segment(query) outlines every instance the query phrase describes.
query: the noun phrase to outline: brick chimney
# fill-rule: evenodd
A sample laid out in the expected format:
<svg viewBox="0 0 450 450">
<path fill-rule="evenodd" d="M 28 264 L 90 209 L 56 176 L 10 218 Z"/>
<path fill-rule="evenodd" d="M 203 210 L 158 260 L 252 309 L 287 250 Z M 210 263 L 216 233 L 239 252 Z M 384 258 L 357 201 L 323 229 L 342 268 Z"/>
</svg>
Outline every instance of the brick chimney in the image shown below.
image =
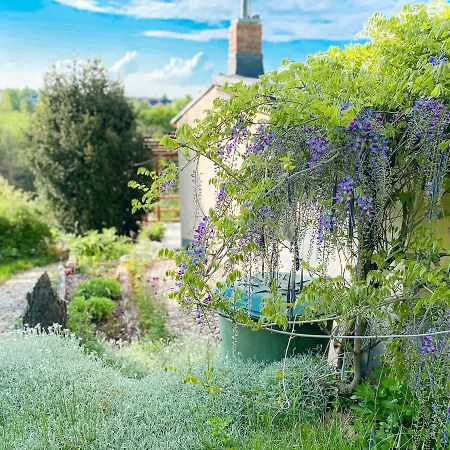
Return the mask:
<svg viewBox="0 0 450 450">
<path fill-rule="evenodd" d="M 231 25 L 229 33 L 228 75 L 238 75 L 252 78 L 256 78 L 264 73 L 263 65 L 262 46 L 262 26 L 258 16 L 251 17 L 250 8 L 250 0 L 241 0 L 241 17 Z"/>
</svg>

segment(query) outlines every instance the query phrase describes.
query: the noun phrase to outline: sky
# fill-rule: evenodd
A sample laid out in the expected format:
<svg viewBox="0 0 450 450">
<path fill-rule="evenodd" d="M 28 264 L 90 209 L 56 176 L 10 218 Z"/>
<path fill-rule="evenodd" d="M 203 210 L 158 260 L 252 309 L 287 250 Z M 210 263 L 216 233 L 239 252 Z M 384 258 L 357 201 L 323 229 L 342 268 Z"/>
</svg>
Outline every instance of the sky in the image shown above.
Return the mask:
<svg viewBox="0 0 450 450">
<path fill-rule="evenodd" d="M 80 60 L 98 57 L 108 69 L 111 77 L 124 83 L 126 93 L 131 96 L 177 98 L 187 94 L 196 95 L 210 84 L 214 76 L 227 71 L 228 26 L 239 16 L 240 0 L 0 0 L 0 88 L 11 87 L 42 87 L 45 72 L 54 64 L 64 63 L 75 56 Z M 276 69 L 284 58 L 303 62 L 308 54 L 326 50 L 331 45 L 344 46 L 354 41 L 367 18 L 378 11 L 390 16 L 409 1 L 396 0 L 252 0 L 252 14 L 260 15 L 263 26 L 263 45 L 264 65 L 266 70 Z"/>
</svg>

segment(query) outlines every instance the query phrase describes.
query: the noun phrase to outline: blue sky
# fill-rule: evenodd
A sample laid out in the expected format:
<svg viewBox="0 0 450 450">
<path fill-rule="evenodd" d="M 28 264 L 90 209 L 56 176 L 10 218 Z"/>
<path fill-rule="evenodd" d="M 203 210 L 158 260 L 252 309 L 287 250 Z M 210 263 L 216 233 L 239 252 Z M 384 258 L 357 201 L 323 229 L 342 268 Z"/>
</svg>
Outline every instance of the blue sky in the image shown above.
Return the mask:
<svg viewBox="0 0 450 450">
<path fill-rule="evenodd" d="M 239 0 L 0 0 L 0 88 L 28 86 L 38 88 L 42 86 L 44 73 L 52 64 L 66 61 L 75 55 L 81 60 L 93 57 L 100 57 L 112 76 L 124 82 L 127 94 L 135 96 L 161 96 L 178 97 L 188 93 L 195 95 L 209 84 L 215 74 L 226 72 L 227 58 L 227 29 L 233 19 L 239 16 Z M 264 62 L 266 70 L 276 69 L 284 58 L 299 61 L 305 60 L 307 54 L 325 50 L 331 45 L 343 46 L 353 40 L 367 18 L 375 12 L 382 12 L 389 15 L 400 9 L 407 1 L 393 0 L 252 0 L 252 14 L 260 14 L 264 29 Z"/>
</svg>

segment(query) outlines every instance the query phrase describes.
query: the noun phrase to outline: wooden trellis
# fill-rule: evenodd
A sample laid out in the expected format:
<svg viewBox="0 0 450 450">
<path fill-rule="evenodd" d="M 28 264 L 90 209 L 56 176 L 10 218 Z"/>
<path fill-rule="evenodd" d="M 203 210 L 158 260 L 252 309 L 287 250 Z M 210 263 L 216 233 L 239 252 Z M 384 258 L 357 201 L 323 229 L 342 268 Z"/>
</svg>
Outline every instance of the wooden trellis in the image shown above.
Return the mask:
<svg viewBox="0 0 450 450">
<path fill-rule="evenodd" d="M 160 145 L 160 140 L 150 137 L 144 137 L 144 146 L 149 151 L 149 155 L 153 170 L 159 175 L 161 171 L 161 162 L 163 161 L 178 160 L 178 151 L 171 151 L 166 149 Z M 148 220 L 150 221 L 167 222 L 176 223 L 180 221 L 180 208 L 162 208 L 160 203 L 166 200 L 180 200 L 180 195 L 176 194 L 169 195 L 165 195 L 160 197 L 153 210 L 153 217 L 149 217 Z M 164 213 L 177 213 L 177 218 L 171 218 L 163 217 Z"/>
</svg>

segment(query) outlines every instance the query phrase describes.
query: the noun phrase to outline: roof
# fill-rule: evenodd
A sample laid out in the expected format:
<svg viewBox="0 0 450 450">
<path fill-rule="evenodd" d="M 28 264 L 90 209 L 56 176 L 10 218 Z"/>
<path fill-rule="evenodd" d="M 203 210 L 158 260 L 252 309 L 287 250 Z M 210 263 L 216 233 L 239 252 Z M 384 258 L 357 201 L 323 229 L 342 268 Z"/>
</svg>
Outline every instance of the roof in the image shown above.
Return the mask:
<svg viewBox="0 0 450 450">
<path fill-rule="evenodd" d="M 220 74 L 214 78 L 212 86 L 210 86 L 197 97 L 190 102 L 171 120 L 171 124 L 175 126 L 180 119 L 194 106 L 215 87 L 221 87 L 228 83 L 234 84 L 240 82 L 246 85 L 251 85 L 258 81 L 258 78 L 254 78 L 246 77 L 238 75 L 232 75 Z"/>
</svg>

